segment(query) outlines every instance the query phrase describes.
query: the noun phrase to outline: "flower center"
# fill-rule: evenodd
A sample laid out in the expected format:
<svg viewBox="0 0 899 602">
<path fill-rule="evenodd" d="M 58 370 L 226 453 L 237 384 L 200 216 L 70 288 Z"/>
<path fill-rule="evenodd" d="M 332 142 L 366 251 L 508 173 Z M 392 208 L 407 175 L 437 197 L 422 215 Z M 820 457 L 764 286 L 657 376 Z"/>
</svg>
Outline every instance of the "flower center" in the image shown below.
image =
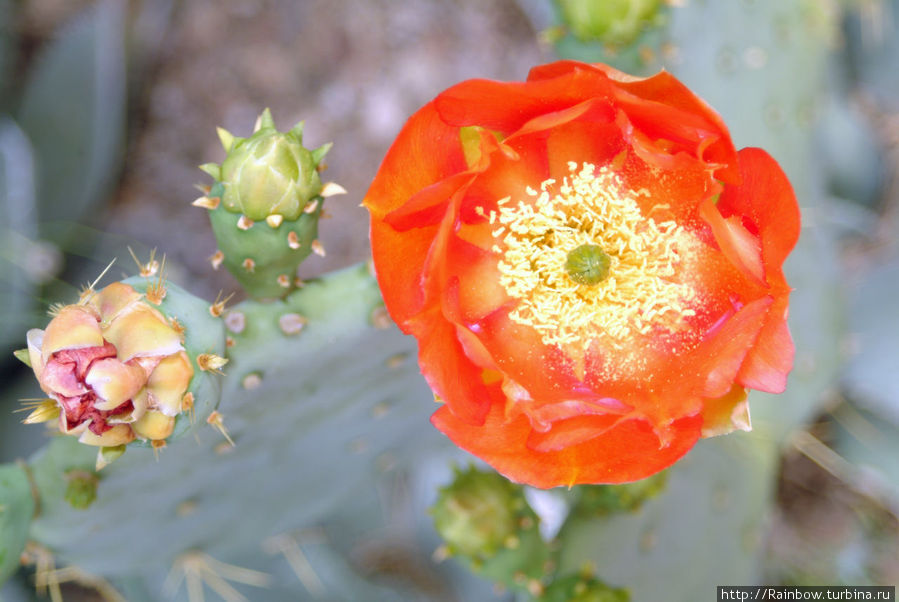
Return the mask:
<svg viewBox="0 0 899 602">
<path fill-rule="evenodd" d="M 568 253 L 566 258 L 565 269 L 572 280 L 581 285 L 594 285 L 600 283 L 608 277 L 611 259 L 602 249 L 599 245 L 585 244 L 579 246 Z"/>
<path fill-rule="evenodd" d="M 628 190 L 611 168 L 568 162 L 569 174 L 559 186 L 552 178 L 541 183 L 540 192 L 527 187 L 525 199 L 506 198 L 498 201 L 498 210 L 490 215 L 499 260 L 500 282 L 508 294 L 520 302 L 510 314 L 511 320 L 537 329 L 544 344 L 559 346 L 580 358 L 594 340 L 615 349 L 632 346 L 626 342 L 636 335 L 647 335 L 657 329 L 668 333 L 683 329 L 685 318 L 696 314 L 689 306 L 696 293 L 683 278 L 689 271 L 683 264 L 699 242 L 672 219 L 658 221 L 642 213 L 638 199 L 649 192 Z M 657 204 L 650 213 L 663 213 L 667 206 Z"/>
</svg>

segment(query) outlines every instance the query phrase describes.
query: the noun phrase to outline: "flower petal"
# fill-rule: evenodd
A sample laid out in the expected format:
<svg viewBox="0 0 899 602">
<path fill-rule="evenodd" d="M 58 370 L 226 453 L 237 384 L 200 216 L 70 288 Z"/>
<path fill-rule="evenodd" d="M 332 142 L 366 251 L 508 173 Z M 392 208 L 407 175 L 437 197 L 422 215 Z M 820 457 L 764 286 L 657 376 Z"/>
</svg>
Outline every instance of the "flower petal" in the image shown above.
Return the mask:
<svg viewBox="0 0 899 602">
<path fill-rule="evenodd" d="M 89 303 L 97 312 L 103 325 L 107 325 L 122 312 L 128 310 L 132 304 L 137 303 L 143 296 L 132 287 L 121 282 L 115 282 L 105 287 L 90 298 Z"/>
<path fill-rule="evenodd" d="M 193 375 L 193 369 L 186 353 L 182 351 L 163 359 L 151 373 L 147 382 L 147 388 L 154 407 L 164 414 L 174 416 L 182 412 L 182 398 L 187 390 Z"/>
<path fill-rule="evenodd" d="M 768 317 L 753 347 L 749 351 L 735 379 L 745 387 L 772 393 L 782 393 L 786 387 L 787 376 L 793 367 L 794 345 L 787 325 L 788 299 L 785 295 L 776 301 L 769 310 Z"/>
<path fill-rule="evenodd" d="M 735 215 L 727 218 L 723 218 L 713 199 L 709 198 L 701 204 L 700 211 L 702 216 L 710 226 L 716 242 L 724 255 L 749 278 L 753 279 L 761 285 L 765 285 L 765 267 L 762 256 L 761 244 L 758 238 L 747 230 L 742 224 L 740 218 Z"/>
<path fill-rule="evenodd" d="M 509 479 L 541 488 L 549 488 L 561 485 L 571 486 L 584 483 L 621 483 L 642 479 L 670 466 L 687 452 L 699 438 L 702 424 L 701 416 L 686 417 L 672 424 L 673 435 L 669 446 L 663 447 L 649 424 L 640 420 L 625 420 L 598 436 L 581 443 L 559 450 L 540 452 L 527 447 L 532 432 L 527 417 L 521 416 L 507 423 L 500 403 L 494 402 L 482 427 L 474 427 L 458 419 L 444 405 L 431 418 L 432 423 L 460 447 L 485 460 Z"/>
<path fill-rule="evenodd" d="M 35 328 L 27 331 L 26 336 L 27 346 L 29 357 L 29 362 L 36 377 L 40 381 L 44 363 L 43 357 L 41 352 L 45 331 L 40 329 Z"/>
<path fill-rule="evenodd" d="M 702 415 L 703 419 L 702 438 L 724 435 L 735 430 L 750 431 L 752 430 L 747 399 L 747 391 L 739 385 L 734 385 L 728 393 L 720 397 L 705 400 Z"/>
<path fill-rule="evenodd" d="M 183 349 L 178 332 L 168 325 L 163 317 L 157 312 L 145 304 L 138 304 L 126 313 L 120 314 L 109 324 L 104 333 L 107 340 L 115 346 L 118 359 L 124 363 L 136 357 L 159 356 L 168 356 Z"/>
<path fill-rule="evenodd" d="M 604 74 L 595 70 L 583 69 L 570 71 L 554 79 L 531 82 L 502 82 L 479 79 L 465 81 L 450 88 L 435 98 L 434 105 L 445 123 L 459 127 L 475 125 L 510 135 L 525 123 L 536 117 L 568 108 L 590 98 L 608 97 L 610 93 L 608 81 Z"/>
<path fill-rule="evenodd" d="M 84 430 L 79 437 L 79 442 L 89 445 L 101 447 L 112 447 L 129 443 L 134 440 L 135 437 L 131 427 L 126 424 L 119 424 L 98 435 L 93 432 L 89 429 Z"/>
<path fill-rule="evenodd" d="M 751 225 L 761 241 L 761 255 L 769 277 L 769 284 L 774 284 L 770 275 L 779 274 L 778 282 L 784 284 L 781 269 L 782 264 L 798 240 L 800 229 L 800 213 L 792 187 L 783 171 L 774 159 L 763 150 L 756 148 L 744 148 L 738 152 L 742 181 L 741 186 L 726 186 L 718 202 L 718 208 L 723 216 L 739 215 Z"/>
<path fill-rule="evenodd" d="M 142 417 L 131 425 L 132 428 L 137 436 L 143 439 L 156 440 L 163 440 L 170 436 L 174 430 L 175 418 L 154 410 L 149 410 Z"/>
<path fill-rule="evenodd" d="M 706 375 L 703 395 L 708 398 L 715 398 L 726 394 L 730 389 L 748 353 L 757 340 L 773 302 L 772 297 L 763 297 L 743 306 L 736 313 L 725 320 L 691 356 L 693 366 L 698 373 Z"/>
<path fill-rule="evenodd" d="M 104 342 L 102 333 L 96 316 L 92 310 L 86 307 L 74 305 L 69 305 L 62 308 L 48 325 L 44 333 L 42 345 L 42 356 L 44 365 L 48 362 L 52 354 L 60 350 L 102 346 Z"/>
<path fill-rule="evenodd" d="M 91 365 L 85 377 L 86 384 L 90 386 L 99 399 L 93 404 L 95 408 L 104 411 L 113 410 L 132 398 L 144 385 L 146 381 L 146 375 L 141 368 L 125 364 L 115 358 L 107 358 L 94 361 Z"/>
<path fill-rule="evenodd" d="M 481 377 L 483 369 L 475 365 L 468 357 L 455 333 L 456 327 L 444 319 L 430 313 L 421 315 L 416 319 L 422 326 L 416 328 L 419 345 L 419 362 L 422 367 L 422 373 L 430 386 L 438 396 L 442 398 L 458 418 L 470 424 L 481 424 L 487 409 L 487 392 Z"/>
<path fill-rule="evenodd" d="M 440 120 L 432 103 L 426 106 L 410 118 L 386 156 L 363 202 L 372 215 L 370 234 L 373 256 L 386 258 L 376 263 L 376 272 L 386 305 L 394 321 L 405 330 L 405 322 L 419 312 L 424 302 L 422 283 L 424 264 L 437 230 L 435 225 L 425 225 L 399 232 L 383 220 L 385 216 L 403 205 L 421 190 L 467 168 L 457 128 L 449 127 Z M 433 152 L 435 147 L 441 148 L 441 153 Z"/>
</svg>

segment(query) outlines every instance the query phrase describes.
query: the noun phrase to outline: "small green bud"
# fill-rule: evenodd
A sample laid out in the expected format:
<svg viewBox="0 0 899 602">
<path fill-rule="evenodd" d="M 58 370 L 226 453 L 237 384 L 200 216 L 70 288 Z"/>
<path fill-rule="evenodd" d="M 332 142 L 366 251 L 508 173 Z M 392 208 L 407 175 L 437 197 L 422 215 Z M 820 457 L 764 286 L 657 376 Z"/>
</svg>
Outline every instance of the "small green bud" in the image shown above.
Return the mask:
<svg viewBox="0 0 899 602">
<path fill-rule="evenodd" d="M 327 148 L 312 151 L 305 148 L 302 143 L 303 123 L 286 132 L 277 132 L 270 111 L 266 109 L 259 118 L 257 130 L 248 138 L 235 137 L 222 129 L 219 134 L 228 153 L 218 172 L 218 178 L 223 186 L 222 203 L 228 211 L 242 214 L 254 221 L 261 221 L 271 215 L 279 215 L 290 221 L 295 220 L 301 215 L 308 202 L 320 194 L 323 187 L 318 171 L 318 164 Z M 213 175 L 217 172 L 214 164 L 205 164 L 201 169 Z"/>
<path fill-rule="evenodd" d="M 456 470 L 454 482 L 440 490 L 437 502 L 431 509 L 436 529 L 446 542 L 445 551 L 450 555 L 457 555 L 467 560 L 472 570 L 484 577 L 514 590 L 535 591 L 542 589 L 541 581 L 546 577 L 551 553 L 549 547 L 539 534 L 537 515 L 528 504 L 521 486 L 492 471 L 481 471 L 471 466 L 467 471 Z"/>
<path fill-rule="evenodd" d="M 517 521 L 518 511 L 524 501 L 522 495 L 515 485 L 496 473 L 479 471 L 473 468 L 465 472 L 457 472 L 456 478 L 452 484 L 441 490 L 436 504 L 432 509 L 435 527 L 453 552 L 470 557 L 491 557 L 515 535 L 518 528 Z"/>
<path fill-rule="evenodd" d="M 667 483 L 667 472 L 662 472 L 636 482 L 617 485 L 584 485 L 578 487 L 579 498 L 575 507 L 576 512 L 588 515 L 603 515 L 618 512 L 635 512 L 647 501 L 657 496 L 664 490 Z"/>
<path fill-rule="evenodd" d="M 560 579 L 556 579 L 538 599 L 538 602 L 629 602 L 631 598 L 628 590 L 608 586 L 594 577 L 578 575 L 570 575 Z"/>
<path fill-rule="evenodd" d="M 72 470 L 67 473 L 68 485 L 64 497 L 65 499 L 73 508 L 81 510 L 88 508 L 96 498 L 97 491 L 98 479 L 95 474 L 81 470 Z"/>
<path fill-rule="evenodd" d="M 617 46 L 629 44 L 648 26 L 655 25 L 659 18 L 658 14 L 662 4 L 661 0 L 557 0 L 564 21 L 575 37 L 582 41 L 596 41 Z"/>
</svg>

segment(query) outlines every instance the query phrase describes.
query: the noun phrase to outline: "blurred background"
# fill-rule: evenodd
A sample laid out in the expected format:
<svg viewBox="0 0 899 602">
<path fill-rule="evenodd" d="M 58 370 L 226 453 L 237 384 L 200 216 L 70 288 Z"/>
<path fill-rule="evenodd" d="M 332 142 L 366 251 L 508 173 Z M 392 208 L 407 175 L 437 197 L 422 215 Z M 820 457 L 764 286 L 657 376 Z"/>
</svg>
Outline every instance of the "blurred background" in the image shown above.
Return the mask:
<svg viewBox="0 0 899 602">
<path fill-rule="evenodd" d="M 325 179 L 341 183 L 350 194 L 331 200 L 320 232 L 328 256 L 309 258 L 300 271 L 305 278 L 367 258 L 367 214 L 359 205 L 380 161 L 406 117 L 447 87 L 465 78 L 524 79 L 530 66 L 564 57 L 607 62 L 629 72 L 649 74 L 665 66 L 724 115 L 737 146 L 763 146 L 780 162 L 791 178 L 803 211 L 803 238 L 787 269 L 795 290 L 790 323 L 797 342 L 797 363 L 786 395 L 753 397 L 754 422 L 778 441 L 780 453 L 770 491 L 766 490 L 763 527 L 751 535 L 762 543 L 760 582 L 794 584 L 896 584 L 899 580 L 899 179 L 899 1 L 893 0 L 682 0 L 673 2 L 525 0 L 0 0 L 0 352 L 0 461 L 27 456 L 46 439 L 38 429 L 22 427 L 12 410 L 37 391 L 29 374 L 12 359 L 11 351 L 24 345 L 24 331 L 44 323 L 48 303 L 70 297 L 116 257 L 113 276 L 134 272 L 128 246 L 143 258 L 153 249 L 166 256 L 170 278 L 207 300 L 238 289 L 231 277 L 208 264 L 216 246 L 205 211 L 191 206 L 197 184 L 211 183 L 195 166 L 224 158 L 215 126 L 246 136 L 261 108 L 270 107 L 281 130 L 305 119 L 306 147 L 333 141 Z"/>
</svg>

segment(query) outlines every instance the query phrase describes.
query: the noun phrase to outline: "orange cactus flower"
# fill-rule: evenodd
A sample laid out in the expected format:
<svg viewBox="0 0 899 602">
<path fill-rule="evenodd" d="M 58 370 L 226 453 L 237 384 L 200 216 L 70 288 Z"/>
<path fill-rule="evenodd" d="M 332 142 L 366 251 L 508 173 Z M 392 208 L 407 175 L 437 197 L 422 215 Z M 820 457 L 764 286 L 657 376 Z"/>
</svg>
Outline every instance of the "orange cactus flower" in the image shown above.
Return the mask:
<svg viewBox="0 0 899 602">
<path fill-rule="evenodd" d="M 182 400 L 193 375 L 193 368 L 182 343 L 180 333 L 161 312 L 145 301 L 144 296 L 126 283 L 114 283 L 95 293 L 91 291 L 77 304 L 61 307 L 45 330 L 33 329 L 27 333 L 29 362 L 43 390 L 58 407 L 59 429 L 65 434 L 77 436 L 82 443 L 100 447 L 114 447 L 126 444 L 137 438 L 152 441 L 163 441 L 172 433 L 176 416 L 182 412 Z M 41 407 L 34 421 L 52 419 L 56 415 Z"/>
<path fill-rule="evenodd" d="M 735 149 L 721 117 L 669 73 L 638 79 L 605 66 L 563 61 L 533 68 L 526 82 L 465 81 L 443 92 L 410 118 L 385 158 L 363 203 L 370 211 L 374 264 L 388 311 L 403 331 L 418 337 L 421 370 L 442 404 L 431 422 L 462 448 L 484 459 L 508 478 L 539 487 L 634 481 L 672 465 L 701 438 L 750 428 L 746 389 L 782 392 L 795 352 L 786 323 L 790 290 L 781 267 L 799 237 L 799 211 L 792 188 L 776 162 L 760 148 Z"/>
</svg>

